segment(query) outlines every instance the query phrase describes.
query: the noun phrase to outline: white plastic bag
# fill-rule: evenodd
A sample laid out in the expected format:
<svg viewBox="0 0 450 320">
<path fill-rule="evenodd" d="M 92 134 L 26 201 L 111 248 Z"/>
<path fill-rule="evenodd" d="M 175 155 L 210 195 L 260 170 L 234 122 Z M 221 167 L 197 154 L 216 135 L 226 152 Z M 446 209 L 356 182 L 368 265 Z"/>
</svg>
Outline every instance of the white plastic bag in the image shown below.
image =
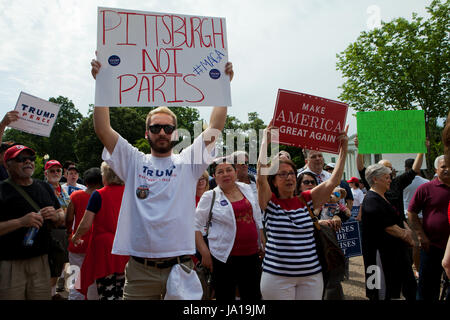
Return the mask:
<svg viewBox="0 0 450 320">
<path fill-rule="evenodd" d="M 202 285 L 195 271 L 190 269 L 184 265 L 180 264 L 177 264 L 173 266 L 168 278 L 166 286 L 166 294 L 164 298 L 166 300 L 201 300 L 203 293 Z"/>
</svg>

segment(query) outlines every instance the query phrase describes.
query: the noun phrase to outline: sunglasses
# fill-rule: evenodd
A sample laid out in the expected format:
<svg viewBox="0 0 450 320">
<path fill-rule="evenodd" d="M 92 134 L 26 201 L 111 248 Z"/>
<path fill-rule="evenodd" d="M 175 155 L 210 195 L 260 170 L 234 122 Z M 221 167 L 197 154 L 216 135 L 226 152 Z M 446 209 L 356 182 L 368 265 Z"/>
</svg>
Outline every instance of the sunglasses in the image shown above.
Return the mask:
<svg viewBox="0 0 450 320">
<path fill-rule="evenodd" d="M 18 157 L 14 158 L 15 162 L 22 163 L 27 161 L 28 160 L 32 161 L 33 163 L 36 159 L 36 156 L 32 155 L 34 156 L 16 156 Z"/>
<path fill-rule="evenodd" d="M 62 171 L 62 169 L 49 169 L 48 171 L 51 173 L 61 173 Z"/>
<path fill-rule="evenodd" d="M 315 181 L 311 180 L 304 180 L 303 179 L 302 184 L 307 185 L 315 185 L 316 183 Z"/>
<path fill-rule="evenodd" d="M 163 129 L 166 134 L 172 134 L 175 129 L 175 126 L 167 124 L 163 125 L 159 124 L 153 124 L 155 125 L 151 125 L 147 128 L 149 129 L 151 133 L 156 134 L 160 133 L 161 129 Z"/>
</svg>

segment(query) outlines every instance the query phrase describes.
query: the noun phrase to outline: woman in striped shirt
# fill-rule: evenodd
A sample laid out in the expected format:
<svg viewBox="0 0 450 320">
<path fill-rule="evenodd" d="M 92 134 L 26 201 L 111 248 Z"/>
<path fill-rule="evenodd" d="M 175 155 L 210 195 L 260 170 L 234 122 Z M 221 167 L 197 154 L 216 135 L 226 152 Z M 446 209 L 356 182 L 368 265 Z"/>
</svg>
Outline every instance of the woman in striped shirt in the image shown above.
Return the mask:
<svg viewBox="0 0 450 320">
<path fill-rule="evenodd" d="M 257 180 L 259 205 L 264 212 L 264 220 L 267 240 L 261 282 L 261 292 L 264 300 L 321 300 L 324 288 L 322 270 L 317 253 L 313 232 L 314 226 L 305 204 L 299 197 L 295 196 L 296 184 L 296 166 L 291 160 L 277 158 L 269 167 L 266 154 L 267 146 L 270 142 L 271 129 L 275 129 L 271 122 L 266 129 L 260 149 L 260 155 L 258 161 L 258 176 Z M 310 190 L 300 193 L 305 201 L 314 208 L 319 208 L 328 201 L 333 189 L 339 185 L 344 168 L 348 145 L 347 126 L 344 132 L 340 133 L 338 139 L 341 144 L 339 158 L 331 178 Z"/>
</svg>

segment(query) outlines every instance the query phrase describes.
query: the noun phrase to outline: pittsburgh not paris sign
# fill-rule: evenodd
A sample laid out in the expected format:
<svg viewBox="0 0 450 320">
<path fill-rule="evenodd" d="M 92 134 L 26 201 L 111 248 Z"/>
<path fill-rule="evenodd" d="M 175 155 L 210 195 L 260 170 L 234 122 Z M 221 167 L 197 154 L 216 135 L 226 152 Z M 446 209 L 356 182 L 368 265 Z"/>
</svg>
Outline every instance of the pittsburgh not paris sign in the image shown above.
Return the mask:
<svg viewBox="0 0 450 320">
<path fill-rule="evenodd" d="M 339 153 L 339 142 L 337 138 L 344 129 L 346 121 L 348 106 L 347 104 L 336 101 L 307 94 L 279 89 L 275 109 L 273 121 L 274 126 L 279 128 L 279 144 L 295 146 L 312 150 L 317 150 L 335 154 Z"/>
<path fill-rule="evenodd" d="M 225 19 L 221 18 L 137 11 L 108 8 L 98 8 L 97 43 L 97 59 L 102 65 L 96 79 L 95 106 L 231 106 L 230 80 L 224 71 L 228 58 L 228 51 Z"/>
</svg>

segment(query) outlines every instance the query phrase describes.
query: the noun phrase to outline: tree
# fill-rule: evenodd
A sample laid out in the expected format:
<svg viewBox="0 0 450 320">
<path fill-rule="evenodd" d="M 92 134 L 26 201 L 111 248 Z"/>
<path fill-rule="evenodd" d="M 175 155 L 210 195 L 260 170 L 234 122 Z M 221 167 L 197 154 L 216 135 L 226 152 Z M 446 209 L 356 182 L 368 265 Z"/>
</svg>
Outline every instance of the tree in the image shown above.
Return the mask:
<svg viewBox="0 0 450 320">
<path fill-rule="evenodd" d="M 82 171 L 86 170 L 92 167 L 99 167 L 102 161 L 101 155 L 103 150 L 103 146 L 101 142 L 97 137 L 94 130 L 93 121 L 92 104 L 88 117 L 84 118 L 76 131 L 76 142 L 74 146 L 75 151 L 79 160 L 79 166 Z M 110 120 L 112 128 L 131 144 L 135 144 L 140 139 L 144 136 L 145 130 L 145 118 L 138 112 L 136 108 L 115 107 L 110 109 Z"/>
<path fill-rule="evenodd" d="M 401 110 L 413 110 L 421 108 L 425 112 L 426 134 L 431 143 L 427 158 L 429 169 L 433 158 L 432 148 L 439 148 L 440 135 L 436 135 L 436 120 L 445 116 L 449 109 L 450 93 L 450 51 L 448 29 L 450 22 L 450 4 L 448 0 L 443 3 L 434 0 L 427 9 L 431 17 L 427 20 L 414 13 L 410 22 L 403 18 L 398 18 L 390 22 L 383 22 L 382 27 L 368 32 L 362 32 L 356 41 L 349 46 L 345 51 L 338 55 L 337 69 L 341 71 L 347 80 L 341 87 L 342 91 L 339 98 L 346 102 L 357 111 Z"/>
</svg>

